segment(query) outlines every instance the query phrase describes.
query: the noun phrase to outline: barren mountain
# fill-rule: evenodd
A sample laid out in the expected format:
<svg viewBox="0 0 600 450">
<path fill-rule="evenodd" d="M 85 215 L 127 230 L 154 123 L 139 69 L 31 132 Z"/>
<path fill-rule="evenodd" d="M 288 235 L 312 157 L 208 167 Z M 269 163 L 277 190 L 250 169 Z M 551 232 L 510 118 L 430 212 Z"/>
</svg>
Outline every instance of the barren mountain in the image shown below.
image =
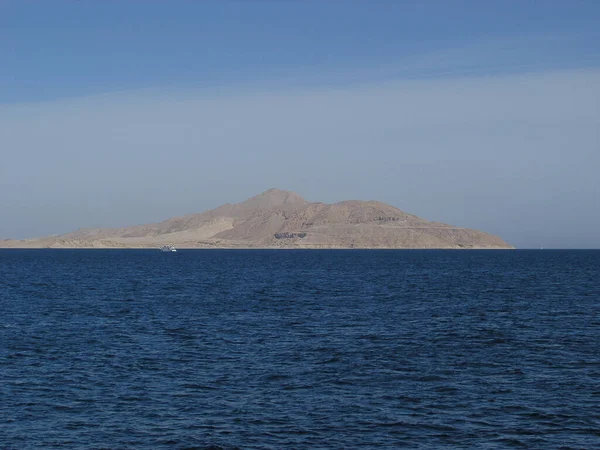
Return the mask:
<svg viewBox="0 0 600 450">
<path fill-rule="evenodd" d="M 310 203 L 295 193 L 276 189 L 271 189 L 240 203 L 223 205 L 215 209 L 201 213 L 172 218 L 160 223 L 123 228 L 103 229 L 83 229 L 63 235 L 19 241 L 0 241 L 0 247 L 59 248 L 109 248 L 113 247 L 134 248 L 154 247 L 169 244 L 182 248 L 421 248 L 506 249 L 514 248 L 498 237 L 483 232 L 425 220 L 383 203 L 375 201 L 345 201 L 333 204 Z"/>
</svg>

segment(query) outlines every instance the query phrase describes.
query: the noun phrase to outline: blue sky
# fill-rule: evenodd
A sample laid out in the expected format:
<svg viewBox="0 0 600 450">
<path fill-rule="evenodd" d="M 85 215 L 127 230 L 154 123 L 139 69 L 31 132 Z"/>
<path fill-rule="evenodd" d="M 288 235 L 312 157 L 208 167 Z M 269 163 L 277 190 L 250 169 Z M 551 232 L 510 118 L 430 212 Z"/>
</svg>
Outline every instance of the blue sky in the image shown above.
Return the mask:
<svg viewBox="0 0 600 450">
<path fill-rule="evenodd" d="M 192 212 L 243 199 L 271 187 L 295 190 L 310 200 L 379 199 L 426 218 L 495 232 L 519 247 L 600 247 L 600 187 L 596 177 L 600 162 L 600 1 L 288 1 L 111 1 L 4 1 L 0 5 L 0 238 L 18 238 L 65 232 L 81 227 L 130 225 Z"/>
</svg>

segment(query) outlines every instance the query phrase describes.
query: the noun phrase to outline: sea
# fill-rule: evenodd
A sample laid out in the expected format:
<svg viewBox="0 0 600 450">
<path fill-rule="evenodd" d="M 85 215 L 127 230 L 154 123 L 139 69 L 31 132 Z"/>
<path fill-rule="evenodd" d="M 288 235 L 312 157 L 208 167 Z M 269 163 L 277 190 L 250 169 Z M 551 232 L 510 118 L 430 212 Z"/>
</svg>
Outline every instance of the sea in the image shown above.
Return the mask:
<svg viewBox="0 0 600 450">
<path fill-rule="evenodd" d="M 257 449 L 515 449 L 600 449 L 600 251 L 568 250 L 469 251 L 437 250 L 180 250 L 174 254 L 152 250 L 0 250 L 0 449 L 190 449 L 210 450 Z"/>
</svg>

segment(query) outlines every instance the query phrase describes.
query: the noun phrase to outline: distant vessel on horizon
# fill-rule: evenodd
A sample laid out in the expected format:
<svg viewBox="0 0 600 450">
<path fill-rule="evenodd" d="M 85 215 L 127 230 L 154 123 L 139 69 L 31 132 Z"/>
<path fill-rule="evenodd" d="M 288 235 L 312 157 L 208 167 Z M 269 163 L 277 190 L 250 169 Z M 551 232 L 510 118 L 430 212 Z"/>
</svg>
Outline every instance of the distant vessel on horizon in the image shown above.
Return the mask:
<svg viewBox="0 0 600 450">
<path fill-rule="evenodd" d="M 177 251 L 174 246 L 170 245 L 165 245 L 160 248 L 161 252 L 175 252 Z"/>
</svg>

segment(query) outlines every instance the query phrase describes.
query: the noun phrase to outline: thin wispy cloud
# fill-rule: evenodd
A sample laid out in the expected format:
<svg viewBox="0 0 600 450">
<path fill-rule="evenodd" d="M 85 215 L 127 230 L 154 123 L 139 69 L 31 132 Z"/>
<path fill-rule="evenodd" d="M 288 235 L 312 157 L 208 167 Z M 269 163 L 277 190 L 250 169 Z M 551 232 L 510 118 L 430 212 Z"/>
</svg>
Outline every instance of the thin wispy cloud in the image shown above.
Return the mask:
<svg viewBox="0 0 600 450">
<path fill-rule="evenodd" d="M 599 166 L 598 125 L 600 118 L 600 70 L 574 70 L 511 75 L 422 80 L 389 80 L 350 84 L 221 90 L 184 89 L 123 92 L 37 104 L 7 105 L 0 107 L 0 147 L 6 149 L 0 169 L 0 202 L 6 215 L 0 230 L 5 237 L 24 237 L 88 226 L 118 226 L 158 220 L 174 215 L 199 211 L 229 201 L 236 201 L 274 186 L 298 191 L 311 200 L 335 201 L 347 198 L 379 199 L 424 217 L 495 232 L 518 245 L 537 245 L 538 241 L 553 239 L 558 245 L 579 246 L 586 241 L 598 245 L 600 216 L 592 204 L 600 193 L 594 168 Z M 557 220 L 557 210 L 568 217 L 585 217 L 575 237 L 565 220 Z"/>
</svg>

